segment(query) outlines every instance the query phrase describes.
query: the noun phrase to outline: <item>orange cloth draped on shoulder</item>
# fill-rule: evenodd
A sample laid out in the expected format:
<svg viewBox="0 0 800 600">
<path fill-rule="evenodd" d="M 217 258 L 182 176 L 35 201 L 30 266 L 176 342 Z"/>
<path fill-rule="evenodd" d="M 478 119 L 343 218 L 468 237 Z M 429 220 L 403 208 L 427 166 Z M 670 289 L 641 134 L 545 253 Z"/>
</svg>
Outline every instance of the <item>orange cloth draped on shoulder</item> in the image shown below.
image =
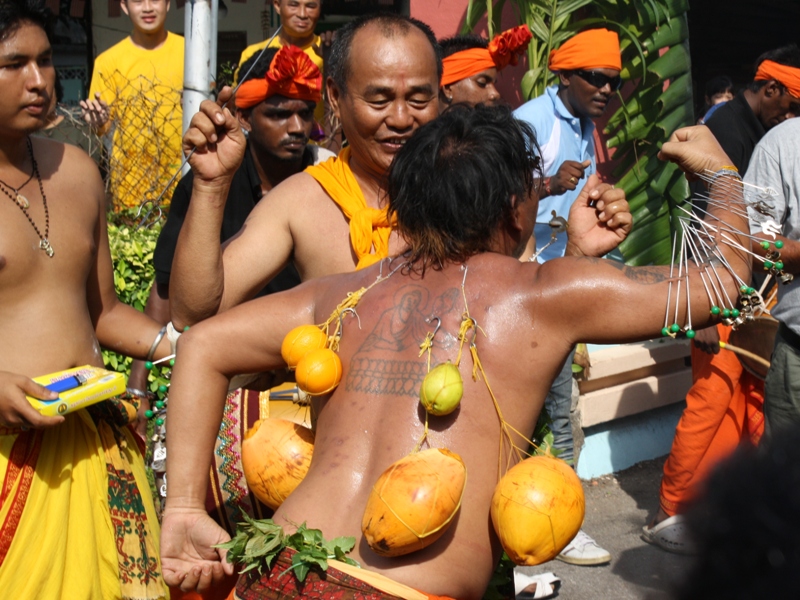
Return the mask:
<svg viewBox="0 0 800 600">
<path fill-rule="evenodd" d="M 618 33 L 602 28 L 586 30 L 574 36 L 568 40 L 558 49 L 551 51 L 548 66 L 551 71 L 565 71 L 583 69 L 599 69 L 603 68 L 621 70 L 621 57 Z"/>
<path fill-rule="evenodd" d="M 443 59 L 443 74 L 440 86 L 447 85 L 465 79 L 490 68 L 501 70 L 510 64 L 516 66 L 520 54 L 524 52 L 532 38 L 531 31 L 527 25 L 522 25 L 506 31 L 498 35 L 489 43 L 488 48 L 472 48 L 455 53 Z"/>
<path fill-rule="evenodd" d="M 800 68 L 785 65 L 769 60 L 765 60 L 760 63 L 755 77 L 755 81 L 769 80 L 773 79 L 784 85 L 792 96 L 800 99 Z"/>
<path fill-rule="evenodd" d="M 322 100 L 322 78 L 319 69 L 302 49 L 292 45 L 287 45 L 281 47 L 274 57 L 269 69 L 263 79 L 259 78 L 251 79 L 241 84 L 236 94 L 235 104 L 237 108 L 245 109 L 256 105 L 274 95 L 280 95 L 290 98 L 318 102 Z"/>
<path fill-rule="evenodd" d="M 388 220 L 387 208 L 377 209 L 367 206 L 363 193 L 349 165 L 350 157 L 350 147 L 342 149 L 339 155 L 319 164 L 306 168 L 305 172 L 314 178 L 341 209 L 345 216 L 350 222 L 350 237 L 352 247 L 358 259 L 357 269 L 364 268 L 388 256 L 389 238 L 393 228 L 396 224 L 396 219 Z"/>
<path fill-rule="evenodd" d="M 665 464 L 660 492 L 660 507 L 670 516 L 685 512 L 687 502 L 691 501 L 712 468 L 721 460 L 728 456 L 743 442 L 757 444 L 764 430 L 763 407 L 764 382 L 744 370 L 736 354 L 723 350 L 716 354 L 708 354 L 699 350 L 692 344 L 691 356 L 692 362 L 693 384 L 686 398 L 686 406 L 677 427 L 671 451 Z M 723 325 L 717 325 L 720 341 L 727 343 L 732 329 Z"/>
</svg>

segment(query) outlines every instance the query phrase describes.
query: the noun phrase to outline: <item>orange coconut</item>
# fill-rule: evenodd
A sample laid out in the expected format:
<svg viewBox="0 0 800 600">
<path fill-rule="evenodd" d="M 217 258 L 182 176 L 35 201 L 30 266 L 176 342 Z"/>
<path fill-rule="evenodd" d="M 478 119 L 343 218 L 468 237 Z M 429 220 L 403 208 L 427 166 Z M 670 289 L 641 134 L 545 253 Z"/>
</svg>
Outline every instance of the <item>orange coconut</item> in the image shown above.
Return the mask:
<svg viewBox="0 0 800 600">
<path fill-rule="evenodd" d="M 494 528 L 504 549 L 513 562 L 519 565 L 537 565 L 555 558 L 578 532 L 583 522 L 585 511 L 584 493 L 579 479 L 572 468 L 563 460 L 550 456 L 534 456 L 519 463 L 509 470 L 496 486 L 491 505 L 491 515 Z"/>
<path fill-rule="evenodd" d="M 284 360 L 290 368 L 295 368 L 300 360 L 311 351 L 318 349 L 325 348 L 327 343 L 327 336 L 320 328 L 314 325 L 301 325 L 291 330 L 285 337 L 282 343 L 281 350 L 281 354 Z"/>
<path fill-rule="evenodd" d="M 373 551 L 382 556 L 398 556 L 422 549 L 435 542 L 445 531 L 460 507 L 466 480 L 466 468 L 460 456 L 448 450 L 435 448 L 409 455 L 392 464 L 380 477 L 373 487 L 362 520 L 362 532 Z"/>
<path fill-rule="evenodd" d="M 314 442 L 314 434 L 310 429 L 284 419 L 269 418 L 256 421 L 251 429 L 246 432 L 242 445 L 242 464 L 245 477 L 249 488 L 261 502 L 276 510 L 304 478 L 308 470 L 312 458 Z"/>
<path fill-rule="evenodd" d="M 324 348 L 311 351 L 300 360 L 296 368 L 295 379 L 299 388 L 308 394 L 313 396 L 326 394 L 332 391 L 340 382 L 342 375 L 342 364 L 338 355 L 328 348 Z"/>
</svg>

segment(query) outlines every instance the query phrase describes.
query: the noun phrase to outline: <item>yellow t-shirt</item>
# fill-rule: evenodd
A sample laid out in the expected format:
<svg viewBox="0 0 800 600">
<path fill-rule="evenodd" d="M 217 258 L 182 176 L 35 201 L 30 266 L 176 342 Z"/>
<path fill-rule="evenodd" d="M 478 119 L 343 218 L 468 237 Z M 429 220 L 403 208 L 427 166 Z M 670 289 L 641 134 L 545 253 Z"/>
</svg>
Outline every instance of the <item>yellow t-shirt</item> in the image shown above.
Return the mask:
<svg viewBox="0 0 800 600">
<path fill-rule="evenodd" d="M 245 48 L 240 57 L 237 69 L 234 74 L 234 86 L 238 81 L 240 73 L 239 67 L 247 60 L 267 46 L 268 39 L 252 45 Z M 313 41 L 301 48 L 319 69 L 322 74 L 323 70 L 323 60 L 314 49 L 315 44 L 318 48 L 322 48 L 322 44 L 320 36 L 314 36 Z M 316 106 L 314 117 L 319 124 L 324 125 L 324 102 L 319 102 Z M 276 36 L 268 46 L 272 48 L 277 48 L 282 47 L 283 43 L 279 36 Z"/>
<path fill-rule="evenodd" d="M 164 187 L 181 165 L 183 71 L 184 67 L 184 37 L 169 32 L 167 38 L 160 48 L 147 50 L 135 45 L 129 36 L 98 56 L 95 62 L 89 95 L 93 100 L 97 91 L 110 108 L 110 122 L 113 133 L 108 185 L 115 211 L 125 207 L 136 207 L 146 200 L 154 200 L 164 191 Z M 162 198 L 162 204 L 167 205 L 171 194 L 169 190 Z"/>
</svg>

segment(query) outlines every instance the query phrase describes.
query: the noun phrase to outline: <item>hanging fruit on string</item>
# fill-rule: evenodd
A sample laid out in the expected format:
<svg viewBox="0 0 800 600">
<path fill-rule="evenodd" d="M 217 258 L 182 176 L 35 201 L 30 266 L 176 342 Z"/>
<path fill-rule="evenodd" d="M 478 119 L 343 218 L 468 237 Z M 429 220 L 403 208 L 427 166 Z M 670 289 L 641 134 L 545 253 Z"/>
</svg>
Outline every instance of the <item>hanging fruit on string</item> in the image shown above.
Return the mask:
<svg viewBox="0 0 800 600">
<path fill-rule="evenodd" d="M 281 346 L 281 354 L 284 360 L 290 368 L 295 368 L 302 358 L 312 351 L 325 348 L 328 340 L 326 333 L 319 327 L 315 325 L 301 325 L 291 330 L 285 337 Z"/>
<path fill-rule="evenodd" d="M 578 532 L 583 522 L 585 511 L 584 493 L 579 479 L 572 468 L 563 460 L 547 455 L 528 457 L 509 470 L 496 486 L 491 505 L 491 516 L 494 528 L 505 551 L 515 564 L 533 566 L 549 561 L 556 557 Z"/>
<path fill-rule="evenodd" d="M 298 387 L 303 391 L 312 396 L 324 395 L 334 390 L 341 380 L 342 374 L 342 363 L 338 355 L 332 349 L 324 348 L 311 351 L 303 357 L 297 365 L 295 376 Z"/>
<path fill-rule="evenodd" d="M 310 465 L 314 444 L 314 433 L 306 427 L 284 419 L 267 418 L 255 422 L 252 428 L 247 431 L 242 442 L 242 464 L 245 477 L 249 488 L 260 501 L 274 510 L 278 508 L 304 478 Z"/>
<path fill-rule="evenodd" d="M 362 520 L 362 531 L 371 549 L 380 555 L 389 557 L 407 554 L 429 546 L 443 535 L 460 507 L 466 481 L 466 467 L 460 456 L 446 449 L 435 448 L 411 454 L 395 462 L 383 473 L 373 487 Z"/>
<path fill-rule="evenodd" d="M 443 416 L 451 413 L 459 406 L 463 393 L 463 381 L 457 366 L 448 361 L 438 365 L 427 373 L 420 388 L 420 402 L 429 414 L 436 416 Z"/>
</svg>

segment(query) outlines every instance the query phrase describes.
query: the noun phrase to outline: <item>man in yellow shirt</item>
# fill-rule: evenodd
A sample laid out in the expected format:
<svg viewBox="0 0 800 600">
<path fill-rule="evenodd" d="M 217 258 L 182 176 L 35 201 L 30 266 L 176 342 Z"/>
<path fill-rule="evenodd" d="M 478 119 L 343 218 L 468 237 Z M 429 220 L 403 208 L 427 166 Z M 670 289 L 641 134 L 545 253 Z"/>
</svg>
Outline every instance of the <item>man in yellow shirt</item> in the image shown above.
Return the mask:
<svg viewBox="0 0 800 600">
<path fill-rule="evenodd" d="M 324 72 L 321 51 L 323 40 L 319 35 L 315 35 L 314 31 L 321 14 L 321 0 L 272 0 L 272 4 L 280 16 L 281 24 L 281 29 L 278 35 L 272 41 L 266 40 L 249 46 L 242 52 L 238 64 L 242 65 L 252 56 L 266 47 L 269 42 L 269 47 L 280 47 L 286 45 L 293 45 L 301 48 L 318 68 L 320 72 Z M 318 102 L 314 115 L 315 119 L 319 124 L 324 125 L 324 102 Z M 234 82 L 238 82 L 240 74 L 238 68 L 234 76 Z M 327 37 L 325 41 L 329 46 L 331 40 Z"/>
<path fill-rule="evenodd" d="M 96 58 L 88 99 L 81 102 L 84 119 L 102 135 L 113 129 L 108 188 L 112 196 L 114 210 L 139 206 L 144 200 L 155 200 L 181 163 L 182 112 L 181 93 L 183 85 L 184 41 L 182 37 L 165 30 L 165 22 L 170 0 L 121 0 L 121 9 L 130 17 L 133 27 L 132 34 Z"/>
</svg>

